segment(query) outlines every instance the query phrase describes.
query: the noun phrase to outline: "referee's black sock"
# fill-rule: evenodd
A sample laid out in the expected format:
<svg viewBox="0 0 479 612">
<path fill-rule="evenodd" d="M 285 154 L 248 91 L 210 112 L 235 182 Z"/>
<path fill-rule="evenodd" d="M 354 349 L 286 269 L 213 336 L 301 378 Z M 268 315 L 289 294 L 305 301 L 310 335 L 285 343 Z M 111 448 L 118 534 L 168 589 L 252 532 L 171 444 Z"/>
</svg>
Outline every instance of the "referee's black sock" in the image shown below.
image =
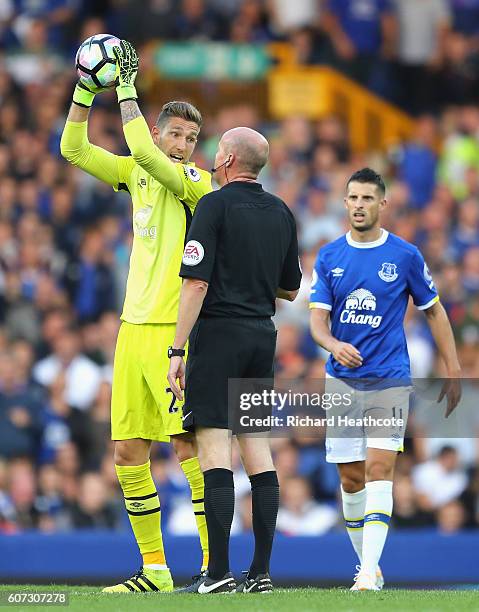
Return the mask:
<svg viewBox="0 0 479 612">
<path fill-rule="evenodd" d="M 219 580 L 229 571 L 229 539 L 234 510 L 234 489 L 233 472 L 227 469 L 215 468 L 204 472 L 204 506 L 208 531 L 209 549 L 209 556 L 208 573 L 209 577 Z"/>
<path fill-rule="evenodd" d="M 255 548 L 254 557 L 249 572 L 249 576 L 254 578 L 259 574 L 269 573 L 269 566 L 279 504 L 279 485 L 276 471 L 269 471 L 250 476 L 250 480 L 252 492 L 252 506 L 253 528 L 255 540 Z"/>
</svg>

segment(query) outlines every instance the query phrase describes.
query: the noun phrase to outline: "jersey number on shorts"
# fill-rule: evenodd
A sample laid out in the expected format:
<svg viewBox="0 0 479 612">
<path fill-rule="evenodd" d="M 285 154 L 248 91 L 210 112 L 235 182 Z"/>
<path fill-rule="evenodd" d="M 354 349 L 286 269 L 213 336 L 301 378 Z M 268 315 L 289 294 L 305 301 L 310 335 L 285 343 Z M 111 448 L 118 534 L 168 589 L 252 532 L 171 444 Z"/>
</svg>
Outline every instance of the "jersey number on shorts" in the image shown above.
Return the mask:
<svg viewBox="0 0 479 612">
<path fill-rule="evenodd" d="M 399 419 L 403 420 L 403 411 L 402 407 L 400 408 L 399 409 Z M 396 418 L 396 409 L 395 405 L 392 409 L 393 417 L 395 420 Z M 174 395 L 173 397 L 175 397 Z"/>
<path fill-rule="evenodd" d="M 171 404 L 170 404 L 168 412 L 170 413 L 174 413 L 178 412 L 179 408 L 178 406 L 175 406 L 176 397 L 173 392 L 171 388 L 166 388 L 166 392 L 172 394 Z"/>
</svg>

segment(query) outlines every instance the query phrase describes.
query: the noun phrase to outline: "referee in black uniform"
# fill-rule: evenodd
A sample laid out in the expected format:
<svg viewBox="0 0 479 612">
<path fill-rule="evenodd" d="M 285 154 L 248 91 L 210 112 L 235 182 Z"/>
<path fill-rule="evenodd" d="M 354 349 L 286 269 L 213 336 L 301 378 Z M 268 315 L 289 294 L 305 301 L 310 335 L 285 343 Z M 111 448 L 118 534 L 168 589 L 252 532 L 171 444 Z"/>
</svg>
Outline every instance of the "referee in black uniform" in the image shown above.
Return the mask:
<svg viewBox="0 0 479 612">
<path fill-rule="evenodd" d="M 196 431 L 199 459 L 205 482 L 205 509 L 209 541 L 209 563 L 207 575 L 202 575 L 186 590 L 201 593 L 242 591 L 249 592 L 272 590 L 269 564 L 279 502 L 279 486 L 271 455 L 268 436 L 237 435 L 242 461 L 251 481 L 255 546 L 254 558 L 246 578 L 238 587 L 229 569 L 229 537 L 234 507 L 234 490 L 231 460 L 231 433 L 228 420 L 228 378 L 272 378 L 276 333 L 271 317 L 275 312 L 275 297 L 293 301 L 298 293 L 301 277 L 295 219 L 285 203 L 277 197 L 265 191 L 256 180 L 268 157 L 268 142 L 261 134 L 248 128 L 234 128 L 223 135 L 216 155 L 214 172 L 221 189 L 203 197 L 194 216 L 185 248 L 180 275 L 185 279 L 182 287 L 175 341 L 170 351 L 169 385 L 180 400 L 185 386 L 184 346 L 189 337 L 189 352 L 186 370 L 186 397 L 183 420 L 185 429 Z"/>
</svg>

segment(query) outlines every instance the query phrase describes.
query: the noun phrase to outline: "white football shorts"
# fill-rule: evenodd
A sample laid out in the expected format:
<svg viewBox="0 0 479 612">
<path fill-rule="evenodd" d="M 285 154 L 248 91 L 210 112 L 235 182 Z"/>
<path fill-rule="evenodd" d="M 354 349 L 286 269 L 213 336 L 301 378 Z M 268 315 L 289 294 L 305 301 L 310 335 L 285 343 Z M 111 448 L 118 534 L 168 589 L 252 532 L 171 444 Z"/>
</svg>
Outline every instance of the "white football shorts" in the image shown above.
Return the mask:
<svg viewBox="0 0 479 612">
<path fill-rule="evenodd" d="M 343 380 L 326 375 L 325 393 L 341 394 L 342 400 L 340 406 L 338 403 L 325 414 L 329 417 L 326 432 L 326 461 L 332 463 L 346 463 L 366 460 L 367 448 L 374 448 L 402 452 L 409 409 L 409 404 L 412 386 L 395 387 L 379 390 L 359 390 L 352 387 Z"/>
</svg>

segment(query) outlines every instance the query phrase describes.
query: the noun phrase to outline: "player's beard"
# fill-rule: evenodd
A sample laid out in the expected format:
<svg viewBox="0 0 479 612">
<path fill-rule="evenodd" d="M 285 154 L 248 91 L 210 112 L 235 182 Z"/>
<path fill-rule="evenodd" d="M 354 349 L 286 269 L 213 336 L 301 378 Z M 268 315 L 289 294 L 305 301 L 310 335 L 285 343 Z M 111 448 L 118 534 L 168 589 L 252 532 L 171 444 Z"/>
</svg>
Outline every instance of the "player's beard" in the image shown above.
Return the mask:
<svg viewBox="0 0 479 612">
<path fill-rule="evenodd" d="M 377 223 L 379 216 L 378 212 L 375 215 L 371 214 L 370 215 L 365 217 L 362 223 L 357 223 L 354 218 L 354 213 L 351 213 L 350 217 L 350 221 L 351 225 L 356 231 L 360 232 L 364 232 L 369 231 L 374 228 Z"/>
<path fill-rule="evenodd" d="M 373 228 L 374 224 L 362 225 L 356 225 L 353 221 L 352 226 L 356 231 L 361 232 L 365 232 L 370 230 Z"/>
</svg>

